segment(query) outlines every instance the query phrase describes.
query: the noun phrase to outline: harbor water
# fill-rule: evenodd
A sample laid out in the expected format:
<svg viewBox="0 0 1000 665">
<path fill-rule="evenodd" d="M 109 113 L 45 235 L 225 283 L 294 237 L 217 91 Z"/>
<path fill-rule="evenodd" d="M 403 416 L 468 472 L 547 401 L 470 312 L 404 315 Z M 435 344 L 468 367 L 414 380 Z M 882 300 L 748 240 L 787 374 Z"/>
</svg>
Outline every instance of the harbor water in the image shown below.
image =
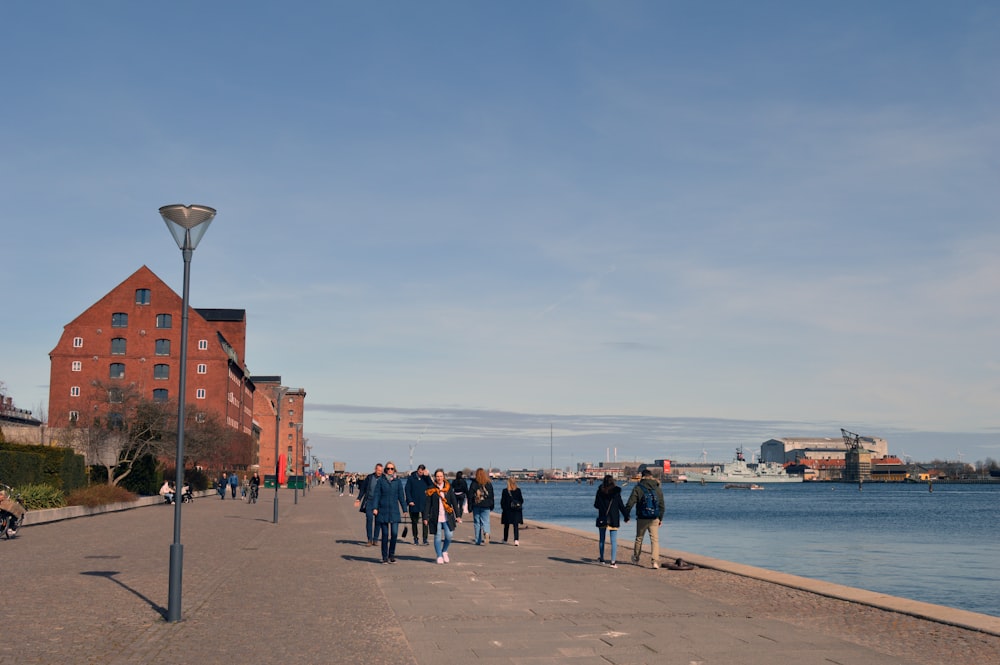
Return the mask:
<svg viewBox="0 0 1000 665">
<path fill-rule="evenodd" d="M 935 484 L 931 492 L 926 484 L 865 483 L 861 489 L 856 485 L 833 483 L 768 484 L 760 491 L 725 489 L 722 484 L 664 484 L 666 515 L 660 531 L 661 547 L 683 551 L 916 600 L 1000 617 L 1000 484 Z M 546 483 L 521 482 L 525 518 L 595 532 L 596 510 L 592 508 L 597 485 L 562 481 Z M 621 527 L 618 559 L 627 561 L 636 530 L 634 519 Z M 626 502 L 633 483 L 622 488 Z M 505 484 L 496 482 L 497 498 Z"/>
</svg>

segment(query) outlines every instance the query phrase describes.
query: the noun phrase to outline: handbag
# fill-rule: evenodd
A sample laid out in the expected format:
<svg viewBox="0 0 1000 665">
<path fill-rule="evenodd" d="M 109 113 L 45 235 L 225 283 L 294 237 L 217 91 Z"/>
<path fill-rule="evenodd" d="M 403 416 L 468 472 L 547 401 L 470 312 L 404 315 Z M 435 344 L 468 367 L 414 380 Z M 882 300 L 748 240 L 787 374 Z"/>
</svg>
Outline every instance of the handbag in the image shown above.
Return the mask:
<svg viewBox="0 0 1000 665">
<path fill-rule="evenodd" d="M 366 492 L 360 500 L 359 512 L 364 513 L 366 512 L 368 500 L 368 496 Z"/>
</svg>

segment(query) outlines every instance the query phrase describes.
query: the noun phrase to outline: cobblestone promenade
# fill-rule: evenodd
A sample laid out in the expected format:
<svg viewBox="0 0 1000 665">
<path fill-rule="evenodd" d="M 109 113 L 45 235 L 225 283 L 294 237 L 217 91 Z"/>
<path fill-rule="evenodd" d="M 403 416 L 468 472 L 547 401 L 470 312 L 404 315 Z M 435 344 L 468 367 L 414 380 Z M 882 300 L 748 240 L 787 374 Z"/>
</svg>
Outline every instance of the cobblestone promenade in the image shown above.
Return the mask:
<svg viewBox="0 0 1000 665">
<path fill-rule="evenodd" d="M 471 522 L 459 526 L 449 565 L 434 564 L 433 549 L 400 542 L 395 565 L 382 565 L 376 548 L 364 547 L 363 518 L 353 507 L 353 499 L 320 486 L 293 503 L 293 492 L 281 490 L 279 524 L 272 524 L 273 494 L 264 490 L 258 505 L 206 496 L 183 508 L 183 622 L 164 622 L 173 509 L 164 505 L 24 527 L 13 541 L 0 541 L 4 582 L 0 610 L 0 665 L 87 663 L 179 665 L 253 663 L 257 665 L 338 663 L 361 665 L 416 663 L 431 665 L 522 663 L 627 664 L 920 664 L 992 663 L 1000 659 L 1000 619 L 937 608 L 937 622 L 834 598 L 727 571 L 724 562 L 689 557 L 707 566 L 687 573 L 621 564 L 615 570 L 595 564 L 596 545 L 592 535 L 530 524 L 522 531 L 520 548 L 497 543 L 502 528 L 494 521 L 494 545 L 470 545 Z"/>
</svg>

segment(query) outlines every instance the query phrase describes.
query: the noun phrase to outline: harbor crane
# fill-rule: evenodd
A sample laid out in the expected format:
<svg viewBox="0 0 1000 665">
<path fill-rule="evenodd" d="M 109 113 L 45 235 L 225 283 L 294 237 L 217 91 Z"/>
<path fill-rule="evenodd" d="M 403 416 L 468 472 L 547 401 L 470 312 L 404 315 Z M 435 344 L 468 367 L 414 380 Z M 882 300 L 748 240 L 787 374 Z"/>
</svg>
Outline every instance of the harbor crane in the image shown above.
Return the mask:
<svg viewBox="0 0 1000 665">
<path fill-rule="evenodd" d="M 860 435 L 841 428 L 842 435 L 845 443 L 849 451 L 856 451 L 861 450 Z"/>
</svg>

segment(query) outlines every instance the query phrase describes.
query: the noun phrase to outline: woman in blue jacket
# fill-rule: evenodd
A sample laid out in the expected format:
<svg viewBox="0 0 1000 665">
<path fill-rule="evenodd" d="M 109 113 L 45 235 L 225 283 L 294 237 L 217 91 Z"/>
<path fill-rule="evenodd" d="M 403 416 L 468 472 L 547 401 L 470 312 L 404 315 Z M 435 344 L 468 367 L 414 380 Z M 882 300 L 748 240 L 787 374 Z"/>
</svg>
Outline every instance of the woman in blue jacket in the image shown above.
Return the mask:
<svg viewBox="0 0 1000 665">
<path fill-rule="evenodd" d="M 396 563 L 395 552 L 398 535 L 398 526 L 402 516 L 406 511 L 406 500 L 404 484 L 396 474 L 395 464 L 391 461 L 387 461 L 384 470 L 384 474 L 377 480 L 372 498 L 374 506 L 373 512 L 381 542 L 382 563 Z"/>
</svg>

